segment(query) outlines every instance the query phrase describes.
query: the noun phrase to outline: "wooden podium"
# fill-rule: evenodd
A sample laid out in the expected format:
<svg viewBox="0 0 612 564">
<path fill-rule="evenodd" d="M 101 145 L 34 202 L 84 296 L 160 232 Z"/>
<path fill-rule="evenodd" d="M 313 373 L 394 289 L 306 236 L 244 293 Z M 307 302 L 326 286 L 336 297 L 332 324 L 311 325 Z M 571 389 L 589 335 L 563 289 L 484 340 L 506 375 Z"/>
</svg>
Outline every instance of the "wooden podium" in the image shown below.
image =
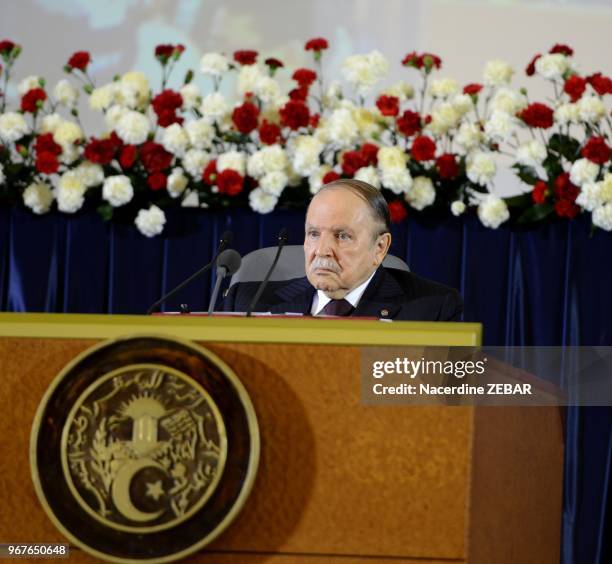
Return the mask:
<svg viewBox="0 0 612 564">
<path fill-rule="evenodd" d="M 0 477 L 0 542 L 65 542 L 41 508 L 30 479 L 29 438 L 35 411 L 49 383 L 70 360 L 92 345 L 106 339 L 135 334 L 167 335 L 195 341 L 218 355 L 233 369 L 249 392 L 257 414 L 261 436 L 261 459 L 253 491 L 235 522 L 203 552 L 191 560 L 220 563 L 427 562 L 514 563 L 550 564 L 559 562 L 562 493 L 563 431 L 559 407 L 522 407 L 364 406 L 360 396 L 360 346 L 387 345 L 479 345 L 481 325 L 442 323 L 389 323 L 354 320 L 112 316 L 86 315 L 0 314 L 0 442 L 2 466 Z M 76 548 L 70 556 L 73 561 L 96 561 Z"/>
</svg>

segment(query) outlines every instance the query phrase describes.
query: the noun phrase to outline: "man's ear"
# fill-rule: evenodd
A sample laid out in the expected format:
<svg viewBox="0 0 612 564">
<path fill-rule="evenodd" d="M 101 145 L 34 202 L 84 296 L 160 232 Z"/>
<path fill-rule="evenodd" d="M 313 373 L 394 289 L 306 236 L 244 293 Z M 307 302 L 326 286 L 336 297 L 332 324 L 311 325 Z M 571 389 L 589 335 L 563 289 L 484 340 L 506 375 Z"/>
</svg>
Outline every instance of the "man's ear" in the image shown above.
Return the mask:
<svg viewBox="0 0 612 564">
<path fill-rule="evenodd" d="M 378 237 L 375 243 L 376 249 L 376 266 L 380 265 L 387 254 L 389 250 L 391 243 L 391 234 L 387 232 L 378 236 Z"/>
</svg>

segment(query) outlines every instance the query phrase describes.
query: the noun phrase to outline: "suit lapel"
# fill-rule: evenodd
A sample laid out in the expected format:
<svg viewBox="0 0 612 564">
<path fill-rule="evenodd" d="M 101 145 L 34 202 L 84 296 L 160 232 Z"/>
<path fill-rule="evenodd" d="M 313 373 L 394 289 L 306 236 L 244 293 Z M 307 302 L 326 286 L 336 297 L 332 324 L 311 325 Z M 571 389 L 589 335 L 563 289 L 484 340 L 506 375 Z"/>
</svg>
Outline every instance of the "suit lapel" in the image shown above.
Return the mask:
<svg viewBox="0 0 612 564">
<path fill-rule="evenodd" d="M 270 307 L 271 313 L 296 313 L 309 314 L 315 290 L 306 277 L 297 279 L 289 284 L 282 286 L 274 294 L 282 301 Z"/>
<path fill-rule="evenodd" d="M 388 275 L 383 267 L 379 267 L 376 272 L 370 283 L 367 287 L 358 304 L 353 316 L 370 317 L 375 317 L 385 319 L 393 319 L 400 310 L 404 293 L 401 287 L 392 276 Z"/>
</svg>

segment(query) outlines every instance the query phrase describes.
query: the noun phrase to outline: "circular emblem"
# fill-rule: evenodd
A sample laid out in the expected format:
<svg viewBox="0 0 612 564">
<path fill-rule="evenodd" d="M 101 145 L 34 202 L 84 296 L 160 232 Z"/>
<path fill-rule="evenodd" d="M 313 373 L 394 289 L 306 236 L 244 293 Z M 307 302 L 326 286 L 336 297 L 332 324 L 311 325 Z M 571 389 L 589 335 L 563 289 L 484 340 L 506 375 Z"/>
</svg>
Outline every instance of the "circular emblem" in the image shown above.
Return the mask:
<svg viewBox="0 0 612 564">
<path fill-rule="evenodd" d="M 203 547 L 221 533 L 241 509 L 253 484 L 259 456 L 259 434 L 253 407 L 245 390 L 231 369 L 209 351 L 189 343 L 157 336 L 139 336 L 107 342 L 86 351 L 65 367 L 49 388 L 38 409 L 31 437 L 31 464 L 36 491 L 45 509 L 58 528 L 76 544 L 97 556 L 116 561 L 134 560 L 163 562 L 181 558 Z"/>
</svg>

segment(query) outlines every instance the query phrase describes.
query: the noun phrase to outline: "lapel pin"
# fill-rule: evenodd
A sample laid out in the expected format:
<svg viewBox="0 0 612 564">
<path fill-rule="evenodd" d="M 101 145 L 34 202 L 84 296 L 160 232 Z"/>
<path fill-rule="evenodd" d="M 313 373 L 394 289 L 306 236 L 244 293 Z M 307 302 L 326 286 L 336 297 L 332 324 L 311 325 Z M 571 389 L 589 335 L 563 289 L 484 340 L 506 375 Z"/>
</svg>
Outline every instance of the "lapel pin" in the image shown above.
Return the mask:
<svg viewBox="0 0 612 564">
<path fill-rule="evenodd" d="M 386 309 L 384 309 L 380 311 L 380 315 L 383 317 L 387 317 L 389 314 L 388 310 Z"/>
</svg>

